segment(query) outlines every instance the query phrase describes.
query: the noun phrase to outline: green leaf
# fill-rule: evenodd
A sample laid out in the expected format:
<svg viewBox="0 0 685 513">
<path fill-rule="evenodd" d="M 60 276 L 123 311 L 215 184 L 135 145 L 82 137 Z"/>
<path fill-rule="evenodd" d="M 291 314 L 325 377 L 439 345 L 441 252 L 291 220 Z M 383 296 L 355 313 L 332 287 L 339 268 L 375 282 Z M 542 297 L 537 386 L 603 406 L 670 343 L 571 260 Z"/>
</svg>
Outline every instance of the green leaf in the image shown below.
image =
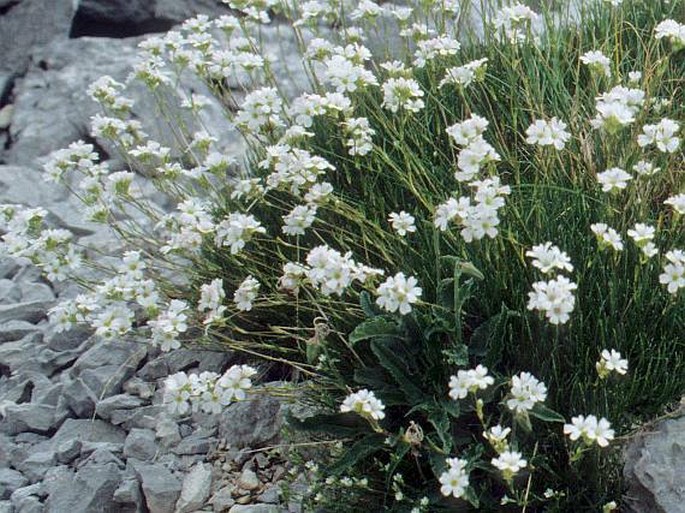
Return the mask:
<svg viewBox="0 0 685 513">
<path fill-rule="evenodd" d="M 435 429 L 438 436 L 441 442 L 441 448 L 445 453 L 449 454 L 452 448 L 452 440 L 450 434 L 450 420 L 447 412 L 438 407 L 429 414 L 428 419 Z"/>
<path fill-rule="evenodd" d="M 338 475 L 344 473 L 361 460 L 385 448 L 385 442 L 386 436 L 378 433 L 374 433 L 365 436 L 348 449 L 341 458 L 337 461 L 328 469 L 331 474 Z"/>
<path fill-rule="evenodd" d="M 362 291 L 360 295 L 360 305 L 362 310 L 366 316 L 366 317 L 370 319 L 376 317 L 378 314 L 374 306 L 374 303 L 368 291 Z"/>
<path fill-rule="evenodd" d="M 381 365 L 393 378 L 398 386 L 405 394 L 409 403 L 414 404 L 423 402 L 424 395 L 421 390 L 414 383 L 417 377 L 409 372 L 408 363 L 402 359 L 396 348 L 392 348 L 387 344 L 379 340 L 371 340 L 371 348 Z"/>
<path fill-rule="evenodd" d="M 529 415 L 527 411 L 523 412 L 518 412 L 514 415 L 514 419 L 517 424 L 527 433 L 532 433 L 532 427 Z"/>
<path fill-rule="evenodd" d="M 444 349 L 441 353 L 445 356 L 445 360 L 448 365 L 452 365 L 456 366 L 463 367 L 467 366 L 469 362 L 469 351 L 468 347 L 464 344 L 458 344 L 454 347 L 449 349 Z"/>
<path fill-rule="evenodd" d="M 363 322 L 356 327 L 349 336 L 350 343 L 355 344 L 363 340 L 371 339 L 379 337 L 391 337 L 398 338 L 402 336 L 398 326 L 395 322 L 383 317 L 375 317 Z"/>
<path fill-rule="evenodd" d="M 566 421 L 564 417 L 560 414 L 549 408 L 540 403 L 536 403 L 533 408 L 529 412 L 530 415 L 540 420 L 547 422 L 565 423 Z"/>
</svg>

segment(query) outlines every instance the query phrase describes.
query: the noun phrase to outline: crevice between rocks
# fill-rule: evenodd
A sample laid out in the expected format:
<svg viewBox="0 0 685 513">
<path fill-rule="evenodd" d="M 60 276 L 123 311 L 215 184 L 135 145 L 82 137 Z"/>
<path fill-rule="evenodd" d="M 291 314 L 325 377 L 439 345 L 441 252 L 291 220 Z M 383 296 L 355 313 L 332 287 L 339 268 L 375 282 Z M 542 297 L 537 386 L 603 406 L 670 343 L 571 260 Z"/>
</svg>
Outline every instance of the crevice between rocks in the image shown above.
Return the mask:
<svg viewBox="0 0 685 513">
<path fill-rule="evenodd" d="M 89 36 L 94 37 L 124 38 L 140 36 L 145 34 L 154 33 L 165 33 L 172 29 L 178 22 L 166 19 L 149 19 L 135 23 L 127 22 L 115 22 L 111 20 L 105 20 L 99 19 L 80 9 L 76 13 L 73 19 L 69 35 L 71 39 Z"/>
<path fill-rule="evenodd" d="M 8 13 L 15 7 L 21 3 L 21 0 L 11 0 L 11 1 L 1 6 L 0 7 L 0 16 L 2 16 Z"/>
</svg>

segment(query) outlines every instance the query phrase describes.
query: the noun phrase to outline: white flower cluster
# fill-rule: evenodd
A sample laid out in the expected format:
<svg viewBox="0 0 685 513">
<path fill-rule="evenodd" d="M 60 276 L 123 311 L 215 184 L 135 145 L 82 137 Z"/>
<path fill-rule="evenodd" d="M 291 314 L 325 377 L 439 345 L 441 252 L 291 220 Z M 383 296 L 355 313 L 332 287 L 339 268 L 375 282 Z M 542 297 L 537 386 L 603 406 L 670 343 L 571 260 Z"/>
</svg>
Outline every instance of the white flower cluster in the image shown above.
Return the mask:
<svg viewBox="0 0 685 513">
<path fill-rule="evenodd" d="M 469 393 L 475 394 L 479 390 L 483 390 L 494 383 L 494 378 L 488 375 L 488 368 L 479 364 L 475 369 L 465 370 L 458 370 L 457 375 L 450 377 L 449 386 L 449 396 L 454 400 L 465 399 Z"/>
<path fill-rule="evenodd" d="M 241 110 L 237 113 L 234 121 L 237 126 L 246 129 L 247 133 L 252 134 L 268 133 L 276 128 L 283 126 L 284 123 L 281 117 L 282 111 L 282 101 L 277 89 L 270 87 L 266 87 L 251 92 L 247 94 L 241 106 Z"/>
<path fill-rule="evenodd" d="M 598 420 L 596 416 L 592 415 L 585 416 L 581 415 L 572 418 L 570 424 L 565 424 L 562 431 L 574 442 L 581 437 L 586 445 L 591 445 L 595 443 L 601 447 L 607 447 L 610 441 L 614 439 L 614 431 L 611 427 L 609 421 L 604 418 Z"/>
<path fill-rule="evenodd" d="M 643 256 L 648 259 L 658 254 L 659 251 L 653 241 L 655 235 L 656 229 L 655 227 L 642 223 L 636 223 L 633 228 L 627 231 L 627 235 L 631 238 L 642 252 Z"/>
<path fill-rule="evenodd" d="M 530 373 L 526 372 L 522 372 L 517 376 L 513 376 L 511 382 L 510 397 L 506 402 L 507 407 L 511 410 L 518 413 L 524 413 L 533 408 L 536 403 L 540 402 L 544 402 L 547 396 L 547 387 Z"/>
<path fill-rule="evenodd" d="M 523 4 L 517 2 L 510 6 L 503 7 L 496 15 L 493 23 L 495 28 L 503 31 L 506 38 L 512 43 L 519 43 L 525 41 L 528 34 L 532 32 L 533 26 L 539 19 L 539 15 Z"/>
<path fill-rule="evenodd" d="M 48 228 L 43 222 L 48 212 L 41 208 L 30 208 L 19 205 L 3 204 L 0 208 L 0 229 L 3 233 L 0 252 L 11 256 L 28 258 L 42 269 L 50 280 L 61 281 L 77 271 L 82 266 L 82 258 L 72 243 L 73 235 L 69 230 Z"/>
<path fill-rule="evenodd" d="M 424 103 L 421 98 L 425 95 L 416 80 L 410 78 L 400 77 L 394 78 L 389 79 L 382 84 L 383 98 L 382 106 L 395 114 L 402 109 L 411 112 L 417 112 L 424 108 Z"/>
<path fill-rule="evenodd" d="M 677 249 L 667 252 L 665 256 L 668 262 L 664 267 L 663 272 L 659 277 L 660 283 L 667 286 L 667 291 L 675 296 L 681 289 L 685 288 L 685 251 Z"/>
<path fill-rule="evenodd" d="M 596 364 L 596 369 L 598 374 L 601 379 L 608 377 L 611 372 L 615 372 L 620 375 L 625 375 L 628 369 L 628 360 L 623 358 L 622 357 L 621 353 L 613 349 L 609 350 L 606 349 L 601 352 L 600 359 Z"/>
<path fill-rule="evenodd" d="M 526 141 L 529 144 L 535 144 L 541 146 L 552 146 L 558 150 L 564 149 L 566 143 L 571 137 L 570 133 L 566 131 L 567 124 L 555 117 L 549 121 L 541 120 L 536 120 L 526 131 L 527 136 Z"/>
<path fill-rule="evenodd" d="M 126 85 L 117 81 L 108 75 L 104 75 L 91 84 L 87 89 L 87 94 L 95 101 L 99 103 L 107 110 L 119 115 L 124 115 L 129 113 L 134 104 L 132 100 L 121 95 L 121 92 L 125 89 Z"/>
<path fill-rule="evenodd" d="M 253 306 L 253 302 L 257 299 L 260 286 L 260 283 L 253 276 L 249 276 L 243 280 L 243 281 L 234 293 L 234 301 L 239 311 L 250 311 Z"/>
<path fill-rule="evenodd" d="M 293 292 L 297 292 L 300 286 L 304 284 L 310 284 L 326 297 L 335 294 L 341 296 L 349 286 L 356 282 L 363 284 L 374 277 L 384 274 L 382 270 L 375 269 L 365 265 L 359 264 L 352 259 L 351 252 L 344 254 L 327 246 L 323 245 L 311 249 L 306 257 L 306 265 L 290 262 L 283 265 L 284 274 L 279 278 L 279 284 L 281 289 Z"/>
<path fill-rule="evenodd" d="M 256 233 L 266 233 L 266 229 L 257 221 L 253 215 L 235 212 L 230 214 L 216 225 L 214 239 L 215 243 L 218 247 L 225 246 L 230 246 L 230 252 L 234 255 L 239 253 Z"/>
<path fill-rule="evenodd" d="M 381 400 L 376 398 L 373 392 L 365 389 L 359 391 L 348 395 L 340 406 L 340 411 L 344 413 L 353 412 L 358 414 L 366 418 L 371 419 L 376 421 L 381 420 L 385 417 L 384 411 L 385 407 Z"/>
<path fill-rule="evenodd" d="M 344 143 L 349 149 L 348 151 L 350 155 L 355 156 L 357 155 L 362 156 L 367 155 L 373 148 L 372 140 L 375 130 L 371 128 L 368 119 L 363 117 L 349 119 L 343 123 L 344 131 L 348 138 Z"/>
<path fill-rule="evenodd" d="M 235 401 L 241 401 L 246 399 L 246 391 L 252 387 L 252 378 L 258 371 L 252 367 L 247 365 L 233 365 L 222 375 L 206 371 L 199 374 L 188 375 L 184 372 L 180 372 L 167 377 L 164 384 L 164 394 L 163 399 L 173 413 L 183 415 L 197 411 L 201 411 L 212 414 L 220 413 L 223 408 Z"/>
<path fill-rule="evenodd" d="M 454 124 L 446 129 L 447 134 L 453 139 L 456 144 L 463 147 L 458 156 L 458 160 L 457 164 L 458 170 L 455 174 L 455 179 L 461 182 L 468 182 L 473 180 L 482 167 L 490 163 L 499 161 L 500 157 L 493 147 L 484 140 L 483 135 L 487 128 L 489 123 L 486 119 L 473 113 L 470 118 L 462 122 Z"/>
<path fill-rule="evenodd" d="M 204 237 L 214 233 L 216 226 L 209 212 L 211 206 L 206 202 L 197 198 L 189 198 L 176 205 L 177 212 L 173 212 L 164 216 L 158 224 L 157 229 L 165 229 L 168 233 L 166 242 L 161 249 L 162 253 L 168 253 L 176 251 L 187 251 L 199 248 Z M 235 249 L 237 253 L 244 245 L 245 241 L 242 241 L 242 245 L 236 241 Z M 248 230 L 245 235 L 252 235 Z"/>
<path fill-rule="evenodd" d="M 475 81 L 480 81 L 484 80 L 487 67 L 488 58 L 483 58 L 481 59 L 475 60 L 461 66 L 449 68 L 446 70 L 444 78 L 440 81 L 439 88 L 449 84 L 454 84 L 465 89 Z"/>
<path fill-rule="evenodd" d="M 556 269 L 571 272 L 573 271 L 573 266 L 568 255 L 550 242 L 534 246 L 532 249 L 526 252 L 526 256 L 533 258 L 532 264 L 544 274 L 548 274 Z"/>
<path fill-rule="evenodd" d="M 644 104 L 645 92 L 639 89 L 629 88 L 621 86 L 616 86 L 610 90 L 600 95 L 596 100 L 596 116 L 591 122 L 592 127 L 596 129 L 604 129 L 610 133 L 615 133 L 621 128 L 633 123 L 640 108 Z"/>
<path fill-rule="evenodd" d="M 533 291 L 529 293 L 529 301 L 527 306 L 528 310 L 538 310 L 544 313 L 549 322 L 555 325 L 567 323 L 575 306 L 575 297 L 572 292 L 577 289 L 577 285 L 564 276 L 560 275 L 547 281 L 540 281 L 533 283 Z M 549 242 L 533 247 L 526 255 L 533 258 L 533 265 L 545 274 L 558 270 L 572 272 L 573 267 L 567 254 Z"/>
<path fill-rule="evenodd" d="M 447 470 L 440 475 L 439 480 L 442 495 L 447 497 L 452 496 L 455 498 L 460 498 L 465 494 L 469 484 L 469 476 L 466 468 L 468 463 L 466 460 L 458 458 L 449 458 L 446 460 L 447 466 Z"/>
<path fill-rule="evenodd" d="M 612 75 L 611 68 L 611 60 L 600 51 L 588 51 L 580 57 L 581 62 L 589 66 L 593 70 L 598 72 L 610 79 Z"/>
<path fill-rule="evenodd" d="M 309 151 L 295 148 L 283 143 L 267 147 L 267 158 L 259 163 L 260 168 L 273 170 L 266 179 L 267 187 L 273 189 L 286 188 L 294 195 L 299 196 L 303 190 L 308 190 L 317 183 L 318 178 L 329 170 L 335 170 L 334 166 L 322 157 L 312 155 Z"/>
<path fill-rule="evenodd" d="M 414 65 L 418 68 L 424 67 L 428 61 L 432 60 L 439 56 L 444 57 L 456 55 L 461 46 L 460 43 L 450 36 L 445 34 L 432 38 L 418 41 L 415 53 Z"/>
<path fill-rule="evenodd" d="M 646 147 L 651 145 L 655 145 L 659 151 L 667 153 L 675 153 L 680 146 L 681 140 L 677 135 L 680 129 L 679 123 L 667 118 L 663 118 L 659 123 L 652 125 L 645 125 L 643 128 L 643 133 L 638 136 L 637 142 L 640 147 Z"/>
<path fill-rule="evenodd" d="M 622 251 L 624 247 L 620 234 L 614 229 L 603 223 L 594 223 L 590 228 L 595 235 L 599 243 L 600 249 L 611 248 L 615 251 Z"/>
<path fill-rule="evenodd" d="M 666 39 L 673 45 L 675 50 L 685 47 L 685 24 L 681 24 L 672 19 L 668 19 L 659 23 L 655 28 L 655 39 Z"/>
<path fill-rule="evenodd" d="M 200 289 L 201 296 L 197 304 L 197 310 L 200 312 L 207 312 L 203 323 L 207 325 L 215 322 L 221 319 L 227 307 L 222 304 L 226 297 L 222 279 L 213 279 L 210 283 L 202 285 Z"/>
<path fill-rule="evenodd" d="M 412 277 L 407 278 L 401 271 L 394 276 L 389 278 L 376 289 L 377 298 L 376 302 L 381 308 L 391 313 L 398 311 L 402 315 L 408 314 L 412 309 L 411 305 L 417 302 L 422 294 L 422 289 L 418 287 L 416 278 Z"/>
</svg>

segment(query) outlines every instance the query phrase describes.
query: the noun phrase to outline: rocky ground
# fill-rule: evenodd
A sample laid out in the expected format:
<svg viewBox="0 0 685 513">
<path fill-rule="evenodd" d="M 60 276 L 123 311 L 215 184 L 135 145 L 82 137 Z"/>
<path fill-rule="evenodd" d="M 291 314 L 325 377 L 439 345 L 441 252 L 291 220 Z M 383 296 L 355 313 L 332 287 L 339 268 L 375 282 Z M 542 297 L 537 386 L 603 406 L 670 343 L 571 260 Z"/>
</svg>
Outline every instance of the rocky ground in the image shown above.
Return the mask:
<svg viewBox="0 0 685 513">
<path fill-rule="evenodd" d="M 275 451 L 255 451 L 278 442 L 283 404 L 269 397 L 232 405 L 221 415 L 198 415 L 179 425 L 161 405 L 161 384 L 167 375 L 180 371 L 223 371 L 234 361 L 231 354 L 183 349 L 165 355 L 133 342 L 99 340 L 86 330 L 56 333 L 47 325 L 46 311 L 62 298 L 74 293 L 74 287 L 50 284 L 28 263 L 5 258 L 0 263 L 0 513 L 81 513 L 112 512 L 161 513 L 207 511 L 238 513 L 281 513 L 300 510 L 296 498 L 285 504 L 278 483 L 292 480 L 287 462 Z M 134 59 L 136 46 L 143 34 L 165 31 L 196 13 L 219 15 L 228 9 L 214 0 L 0 0 L 0 169 L 0 203 L 23 203 L 48 209 L 55 224 L 73 229 L 84 243 L 116 250 L 116 241 L 81 221 L 77 204 L 62 190 L 41 180 L 40 163 L 48 153 L 81 138 L 96 143 L 104 159 L 114 155 L 105 142 L 89 139 L 89 119 L 98 109 L 85 95 L 86 86 L 104 73 L 123 80 Z M 654 426 L 629 448 L 626 472 L 632 482 L 629 500 L 635 511 L 676 513 L 685 511 L 685 418 L 675 418 Z M 226 136 L 222 143 L 226 152 L 240 152 L 240 144 L 217 112 L 207 123 Z M 281 55 L 292 56 L 277 26 L 266 30 L 265 37 Z M 136 115 L 147 122 L 156 118 L 154 107 L 141 99 L 136 104 Z"/>
</svg>

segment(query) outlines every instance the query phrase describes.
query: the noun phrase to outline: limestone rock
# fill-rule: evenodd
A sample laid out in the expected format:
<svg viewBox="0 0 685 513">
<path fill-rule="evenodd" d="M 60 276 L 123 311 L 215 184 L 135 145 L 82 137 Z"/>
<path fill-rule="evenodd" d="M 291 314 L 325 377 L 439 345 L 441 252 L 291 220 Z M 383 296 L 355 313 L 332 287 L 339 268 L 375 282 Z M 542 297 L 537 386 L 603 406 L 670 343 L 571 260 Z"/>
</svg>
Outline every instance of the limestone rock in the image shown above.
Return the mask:
<svg viewBox="0 0 685 513">
<path fill-rule="evenodd" d="M 679 418 L 665 420 L 633 439 L 626 449 L 624 475 L 629 487 L 625 500 L 628 512 L 635 513 L 680 513 L 685 511 L 685 415 Z"/>
<path fill-rule="evenodd" d="M 189 473 L 185 476 L 183 483 L 180 497 L 176 505 L 176 513 L 192 513 L 202 507 L 209 497 L 212 481 L 212 470 L 211 465 L 199 463 L 193 467 Z"/>
<path fill-rule="evenodd" d="M 150 513 L 174 513 L 174 509 L 181 492 L 181 484 L 177 477 L 175 476 L 164 466 L 156 464 L 153 465 L 144 464 L 137 465 L 135 469 L 141 484 L 147 507 Z"/>
<path fill-rule="evenodd" d="M 21 473 L 15 470 L 7 468 L 0 468 L 0 500 L 4 500 L 9 499 L 12 493 L 16 490 L 23 487 L 28 484 L 28 479 Z"/>
<path fill-rule="evenodd" d="M 260 395 L 251 400 L 235 403 L 226 408 L 222 415 L 219 431 L 220 436 L 234 447 L 240 448 L 249 447 L 256 448 L 271 442 L 278 437 L 282 423 L 281 408 L 279 401 L 272 397 Z"/>
<path fill-rule="evenodd" d="M 143 461 L 150 461 L 155 457 L 158 451 L 158 447 L 155 438 L 155 432 L 148 429 L 139 429 L 135 428 L 130 431 L 124 444 L 123 453 L 126 458 L 134 458 Z"/>
</svg>

